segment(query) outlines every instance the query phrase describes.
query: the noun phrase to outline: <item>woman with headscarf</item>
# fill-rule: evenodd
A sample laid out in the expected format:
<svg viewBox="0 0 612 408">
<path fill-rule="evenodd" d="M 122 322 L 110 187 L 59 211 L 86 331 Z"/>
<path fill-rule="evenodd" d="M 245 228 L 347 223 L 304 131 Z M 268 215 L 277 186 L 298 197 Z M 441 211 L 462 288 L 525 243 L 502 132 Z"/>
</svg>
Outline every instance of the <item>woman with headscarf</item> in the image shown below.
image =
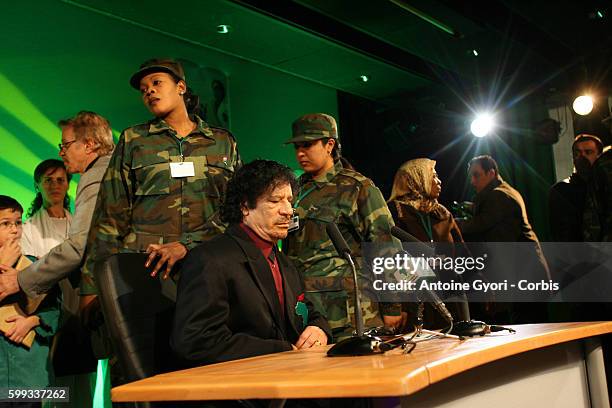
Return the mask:
<svg viewBox="0 0 612 408">
<path fill-rule="evenodd" d="M 407 161 L 400 167 L 395 176 L 391 196 L 388 201 L 388 205 L 397 226 L 413 235 L 423 242 L 464 242 L 458 226 L 449 210 L 439 203 L 438 199 L 441 192 L 441 182 L 435 170 L 435 161 L 425 158 L 421 158 Z"/>
<path fill-rule="evenodd" d="M 390 197 L 387 203 L 396 225 L 423 242 L 462 243 L 463 239 L 461 232 L 451 213 L 438 200 L 441 190 L 441 182 L 435 170 L 436 161 L 425 158 L 419 158 L 405 162 L 400 166 L 395 176 Z M 426 305 L 424 317 L 424 321 L 430 326 L 442 327 L 447 325 L 435 310 Z M 467 318 L 466 313 L 461 311 L 456 302 L 448 306 L 456 321 Z M 416 308 L 414 304 L 404 304 L 402 308 L 407 309 L 409 324 L 415 324 Z"/>
</svg>

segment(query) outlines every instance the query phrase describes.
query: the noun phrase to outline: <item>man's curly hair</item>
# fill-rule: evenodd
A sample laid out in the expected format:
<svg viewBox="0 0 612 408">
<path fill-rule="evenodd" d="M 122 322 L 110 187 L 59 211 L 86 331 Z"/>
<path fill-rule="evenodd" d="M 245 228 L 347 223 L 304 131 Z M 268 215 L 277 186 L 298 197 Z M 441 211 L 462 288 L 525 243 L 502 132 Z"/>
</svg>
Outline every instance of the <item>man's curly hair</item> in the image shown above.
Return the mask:
<svg viewBox="0 0 612 408">
<path fill-rule="evenodd" d="M 275 161 L 267 160 L 255 160 L 243 166 L 237 171 L 229 182 L 227 188 L 224 201 L 221 206 L 220 212 L 221 218 L 224 222 L 233 223 L 240 223 L 243 219 L 243 215 L 241 209 L 245 205 L 250 209 L 254 209 L 259 198 L 283 184 L 289 184 L 293 192 L 297 192 L 297 181 L 293 172 L 289 167 Z"/>
</svg>

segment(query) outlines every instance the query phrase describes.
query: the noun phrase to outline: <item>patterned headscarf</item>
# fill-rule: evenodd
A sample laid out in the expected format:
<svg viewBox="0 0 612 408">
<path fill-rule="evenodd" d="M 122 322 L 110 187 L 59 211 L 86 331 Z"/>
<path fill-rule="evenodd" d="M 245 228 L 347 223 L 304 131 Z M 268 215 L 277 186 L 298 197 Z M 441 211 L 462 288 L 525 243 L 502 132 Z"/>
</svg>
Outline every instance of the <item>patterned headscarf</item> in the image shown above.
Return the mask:
<svg viewBox="0 0 612 408">
<path fill-rule="evenodd" d="M 431 197 L 431 189 L 434 178 L 434 170 L 436 161 L 425 158 L 419 158 L 404 163 L 398 170 L 395 176 L 391 195 L 389 202 L 395 200 L 408 205 L 421 212 L 428 213 L 439 210 L 440 205 L 436 199 Z"/>
</svg>

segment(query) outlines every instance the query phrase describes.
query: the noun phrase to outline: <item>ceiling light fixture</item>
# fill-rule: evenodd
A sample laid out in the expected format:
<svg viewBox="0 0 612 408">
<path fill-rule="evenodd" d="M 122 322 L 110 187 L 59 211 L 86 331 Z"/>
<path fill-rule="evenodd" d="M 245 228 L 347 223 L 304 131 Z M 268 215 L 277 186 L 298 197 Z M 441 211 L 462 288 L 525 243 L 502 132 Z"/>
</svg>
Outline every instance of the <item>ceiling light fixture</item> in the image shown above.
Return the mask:
<svg viewBox="0 0 612 408">
<path fill-rule="evenodd" d="M 225 24 L 221 24 L 216 27 L 217 29 L 217 33 L 222 34 L 227 34 L 230 32 L 231 28 L 231 26 Z"/>
</svg>

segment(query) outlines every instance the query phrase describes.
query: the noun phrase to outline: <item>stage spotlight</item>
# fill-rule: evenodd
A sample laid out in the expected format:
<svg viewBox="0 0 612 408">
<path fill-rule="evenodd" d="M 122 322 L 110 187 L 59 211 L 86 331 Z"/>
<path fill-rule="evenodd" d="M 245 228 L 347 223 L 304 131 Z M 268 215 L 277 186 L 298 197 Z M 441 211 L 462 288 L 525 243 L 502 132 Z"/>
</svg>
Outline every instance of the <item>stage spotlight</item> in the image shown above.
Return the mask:
<svg viewBox="0 0 612 408">
<path fill-rule="evenodd" d="M 482 114 L 478 114 L 471 124 L 470 129 L 473 135 L 477 137 L 482 137 L 487 136 L 494 126 L 493 116 L 487 112 Z"/>
<path fill-rule="evenodd" d="M 573 110 L 578 114 L 583 116 L 588 114 L 592 111 L 593 107 L 593 100 L 591 96 L 587 95 L 581 95 L 574 100 L 573 105 Z"/>
</svg>

